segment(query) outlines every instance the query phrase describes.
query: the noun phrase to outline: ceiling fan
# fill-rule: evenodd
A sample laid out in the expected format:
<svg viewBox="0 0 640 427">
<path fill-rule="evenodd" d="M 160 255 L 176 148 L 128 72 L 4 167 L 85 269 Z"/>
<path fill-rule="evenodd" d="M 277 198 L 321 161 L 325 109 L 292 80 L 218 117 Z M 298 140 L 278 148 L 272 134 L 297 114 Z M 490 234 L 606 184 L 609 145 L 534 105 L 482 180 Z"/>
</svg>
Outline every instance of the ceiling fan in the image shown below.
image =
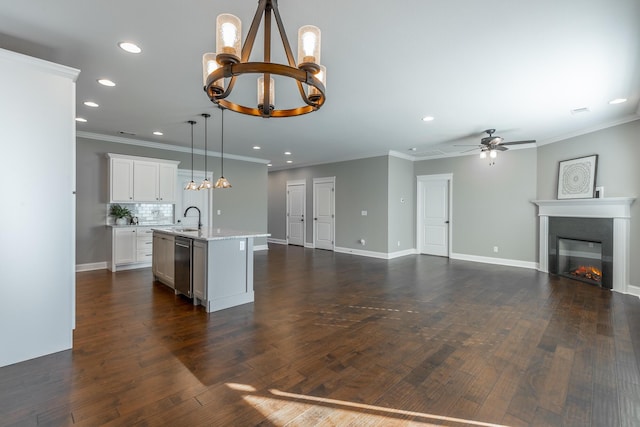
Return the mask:
<svg viewBox="0 0 640 427">
<path fill-rule="evenodd" d="M 479 145 L 472 149 L 464 152 L 472 151 L 478 148 L 481 150 L 481 154 L 485 154 L 485 156 L 488 151 L 494 158 L 497 151 L 504 151 L 509 150 L 507 146 L 514 145 L 526 144 L 535 143 L 537 140 L 524 140 L 518 141 L 504 142 L 504 139 L 502 137 L 492 135 L 497 131 L 494 129 L 488 129 L 484 131 L 488 136 L 482 138 Z M 471 146 L 469 145 L 455 145 L 458 146 Z"/>
</svg>

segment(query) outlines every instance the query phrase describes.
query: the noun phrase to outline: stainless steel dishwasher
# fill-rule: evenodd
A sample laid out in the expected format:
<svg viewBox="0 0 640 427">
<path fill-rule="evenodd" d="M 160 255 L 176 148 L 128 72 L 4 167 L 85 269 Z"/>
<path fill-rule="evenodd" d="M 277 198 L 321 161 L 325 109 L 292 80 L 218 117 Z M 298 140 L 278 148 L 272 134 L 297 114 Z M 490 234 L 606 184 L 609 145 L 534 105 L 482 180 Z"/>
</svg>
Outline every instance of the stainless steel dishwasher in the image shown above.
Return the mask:
<svg viewBox="0 0 640 427">
<path fill-rule="evenodd" d="M 175 290 L 176 294 L 180 293 L 190 298 L 192 297 L 192 265 L 193 243 L 192 239 L 180 236 L 175 236 L 175 249 L 174 253 L 175 257 L 175 270 L 174 275 L 175 285 Z"/>
</svg>

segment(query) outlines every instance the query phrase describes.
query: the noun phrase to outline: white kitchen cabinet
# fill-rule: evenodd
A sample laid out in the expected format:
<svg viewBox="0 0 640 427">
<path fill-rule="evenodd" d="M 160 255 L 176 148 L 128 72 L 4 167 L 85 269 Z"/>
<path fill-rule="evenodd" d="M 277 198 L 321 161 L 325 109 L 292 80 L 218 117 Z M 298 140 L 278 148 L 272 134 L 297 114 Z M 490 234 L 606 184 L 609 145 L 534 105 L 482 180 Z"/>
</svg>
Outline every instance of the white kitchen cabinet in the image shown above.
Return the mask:
<svg viewBox="0 0 640 427">
<path fill-rule="evenodd" d="M 137 248 L 136 250 L 136 227 L 126 227 L 124 228 L 113 228 L 113 262 L 117 265 L 136 263 Z"/>
<path fill-rule="evenodd" d="M 110 198 L 111 202 L 133 202 L 133 161 L 129 159 L 113 158 L 110 163 Z"/>
<path fill-rule="evenodd" d="M 174 264 L 174 248 L 175 240 L 173 236 L 161 235 L 157 234 L 153 236 L 153 260 L 152 271 L 156 279 L 172 288 L 174 288 L 175 281 L 174 276 L 175 269 Z"/>
<path fill-rule="evenodd" d="M 110 173 L 110 202 L 115 203 L 119 202 L 174 203 L 176 196 L 177 168 L 179 162 L 175 161 L 131 156 L 109 153 L 108 156 L 110 163 L 109 169 Z"/>
<path fill-rule="evenodd" d="M 144 263 L 148 264 L 152 260 L 153 238 L 153 232 L 151 227 L 136 227 L 136 262 L 140 263 Z"/>
<path fill-rule="evenodd" d="M 202 241 L 194 240 L 193 247 L 192 269 L 193 279 L 193 293 L 194 297 L 201 301 L 206 301 L 207 267 L 207 243 Z"/>
</svg>

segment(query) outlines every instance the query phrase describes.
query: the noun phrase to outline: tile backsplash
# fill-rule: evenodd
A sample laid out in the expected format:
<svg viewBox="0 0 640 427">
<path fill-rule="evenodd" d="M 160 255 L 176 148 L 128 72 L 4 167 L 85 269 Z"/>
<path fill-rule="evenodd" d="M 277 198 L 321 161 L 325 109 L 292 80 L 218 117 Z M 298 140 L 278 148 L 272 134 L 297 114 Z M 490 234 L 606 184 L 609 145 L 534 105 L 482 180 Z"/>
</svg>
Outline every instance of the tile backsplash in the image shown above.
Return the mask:
<svg viewBox="0 0 640 427">
<path fill-rule="evenodd" d="M 126 203 L 119 203 L 120 205 L 129 209 L 133 215 L 137 217 L 140 225 L 170 224 L 174 223 L 174 204 L 164 204 Z M 109 213 L 112 204 L 107 204 L 106 208 L 107 218 L 107 225 L 111 225 L 115 224 L 115 220 Z"/>
</svg>

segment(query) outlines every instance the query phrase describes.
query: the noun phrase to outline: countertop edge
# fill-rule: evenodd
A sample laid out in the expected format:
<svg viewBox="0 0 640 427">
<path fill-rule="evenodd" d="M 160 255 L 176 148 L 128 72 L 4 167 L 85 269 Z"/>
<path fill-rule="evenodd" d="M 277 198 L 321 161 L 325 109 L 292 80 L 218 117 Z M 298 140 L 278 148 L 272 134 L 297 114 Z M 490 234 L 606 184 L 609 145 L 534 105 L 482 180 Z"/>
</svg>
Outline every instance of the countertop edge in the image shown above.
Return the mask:
<svg viewBox="0 0 640 427">
<path fill-rule="evenodd" d="M 226 240 L 261 237 L 270 237 L 271 233 L 266 233 L 247 231 L 222 229 L 218 232 L 212 234 L 206 228 L 201 231 L 180 231 L 169 228 L 157 227 L 152 227 L 152 231 L 168 235 L 187 237 L 196 240 L 205 241 Z"/>
</svg>

